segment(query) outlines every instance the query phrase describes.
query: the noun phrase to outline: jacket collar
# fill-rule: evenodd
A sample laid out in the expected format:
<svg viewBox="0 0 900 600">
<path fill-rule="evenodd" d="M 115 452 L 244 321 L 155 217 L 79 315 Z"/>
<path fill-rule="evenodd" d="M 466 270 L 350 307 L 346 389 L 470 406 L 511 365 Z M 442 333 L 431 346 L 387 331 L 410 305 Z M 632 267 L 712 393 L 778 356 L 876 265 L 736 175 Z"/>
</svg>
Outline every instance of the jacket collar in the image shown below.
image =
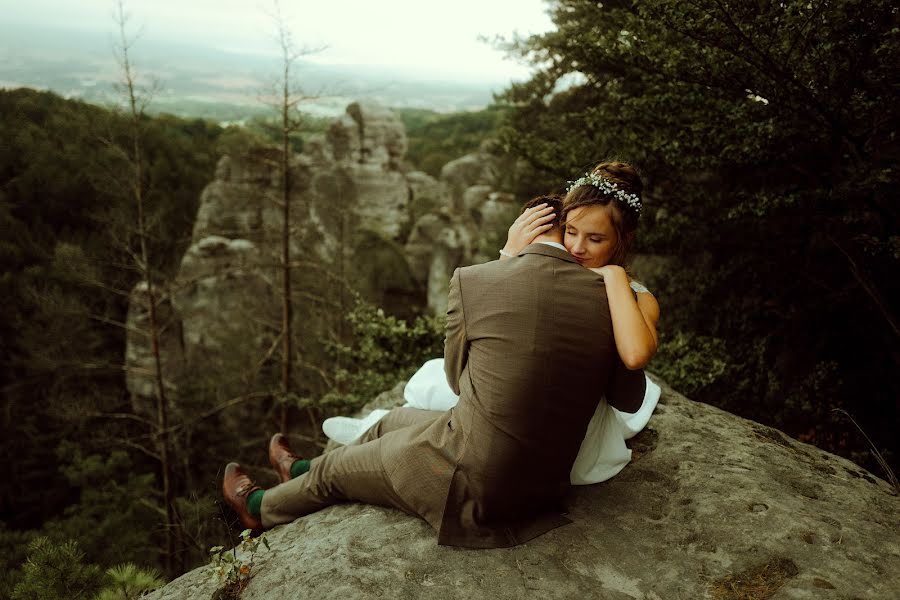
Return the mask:
<svg viewBox="0 0 900 600">
<path fill-rule="evenodd" d="M 521 251 L 518 255 L 533 254 L 537 254 L 560 259 L 568 262 L 577 263 L 577 262 L 573 256 L 564 250 L 542 243 L 532 243 Z"/>
</svg>

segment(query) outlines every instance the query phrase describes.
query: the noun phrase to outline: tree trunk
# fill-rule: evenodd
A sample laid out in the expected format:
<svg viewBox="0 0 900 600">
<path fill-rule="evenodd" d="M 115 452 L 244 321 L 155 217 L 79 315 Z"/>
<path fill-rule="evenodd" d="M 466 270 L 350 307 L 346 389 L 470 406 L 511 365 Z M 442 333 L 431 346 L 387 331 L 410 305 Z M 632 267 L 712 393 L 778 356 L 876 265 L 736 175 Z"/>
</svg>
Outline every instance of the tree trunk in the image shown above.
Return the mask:
<svg viewBox="0 0 900 600">
<path fill-rule="evenodd" d="M 281 109 L 282 125 L 281 185 L 283 215 L 282 242 L 282 332 L 282 365 L 280 431 L 286 435 L 289 430 L 289 400 L 293 387 L 293 348 L 292 317 L 293 313 L 290 254 L 291 215 L 290 210 L 290 141 L 289 136 L 291 128 L 289 111 L 290 103 L 289 79 L 290 73 L 290 63 L 285 56 L 283 76 L 282 101 Z"/>
<path fill-rule="evenodd" d="M 122 63 L 130 111 L 131 129 L 132 192 L 137 210 L 137 231 L 140 249 L 139 270 L 147 287 L 148 323 L 154 366 L 154 383 L 157 411 L 155 429 L 152 433 L 156 442 L 160 463 L 163 497 L 166 518 L 165 527 L 165 551 L 164 562 L 166 574 L 171 578 L 181 572 L 181 523 L 175 504 L 171 445 L 168 426 L 169 406 L 165 388 L 159 344 L 159 328 L 156 311 L 157 302 L 148 250 L 144 200 L 142 141 L 140 129 L 142 113 L 136 97 L 134 78 L 131 72 L 128 51 L 129 45 L 125 30 L 126 18 L 121 0 L 117 4 L 116 20 L 119 26 L 122 46 Z"/>
</svg>

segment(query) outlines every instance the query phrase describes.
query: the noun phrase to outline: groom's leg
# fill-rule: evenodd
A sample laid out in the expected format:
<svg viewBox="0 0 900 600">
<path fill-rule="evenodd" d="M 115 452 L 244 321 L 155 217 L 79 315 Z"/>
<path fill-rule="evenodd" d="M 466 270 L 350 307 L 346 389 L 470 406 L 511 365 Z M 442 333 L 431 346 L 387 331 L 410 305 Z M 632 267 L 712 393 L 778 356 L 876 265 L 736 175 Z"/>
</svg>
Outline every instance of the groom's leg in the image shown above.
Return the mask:
<svg viewBox="0 0 900 600">
<path fill-rule="evenodd" d="M 381 419 L 371 427 L 356 441 L 352 445 L 364 444 L 371 441 L 379 438 L 387 433 L 409 426 L 432 421 L 442 415 L 444 411 L 433 411 L 408 407 L 398 407 L 391 410 Z"/>
<path fill-rule="evenodd" d="M 381 440 L 375 440 L 365 444 L 355 444 L 336 449 L 312 460 L 309 472 L 265 491 L 262 501 L 261 518 L 264 527 L 269 528 L 279 524 L 286 523 L 336 503 L 351 500 L 377 505 L 394 507 L 412 514 L 416 513 L 399 497 L 385 474 L 381 460 Z"/>
</svg>

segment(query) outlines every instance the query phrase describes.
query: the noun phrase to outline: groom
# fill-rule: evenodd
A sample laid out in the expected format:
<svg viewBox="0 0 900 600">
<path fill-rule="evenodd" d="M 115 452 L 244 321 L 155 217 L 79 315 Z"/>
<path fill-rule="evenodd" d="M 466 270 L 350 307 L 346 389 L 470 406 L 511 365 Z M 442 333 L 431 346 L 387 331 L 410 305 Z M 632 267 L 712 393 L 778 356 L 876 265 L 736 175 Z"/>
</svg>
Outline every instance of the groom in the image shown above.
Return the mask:
<svg viewBox="0 0 900 600">
<path fill-rule="evenodd" d="M 448 383 L 461 398 L 455 408 L 443 413 L 406 408 L 394 409 L 358 441 L 306 462 L 295 456 L 282 436 L 276 434 L 270 445 L 270 458 L 283 483 L 262 493 L 235 462 L 228 465 L 222 492 L 248 528 L 266 528 L 290 521 L 340 501 L 356 501 L 391 506 L 423 518 L 438 532 L 439 544 L 483 548 L 514 546 L 568 522 L 561 504 L 569 488 L 569 474 L 589 422 L 602 395 L 617 409 L 632 413 L 641 406 L 645 381 L 643 371 L 628 371 L 618 358 L 604 285 L 600 276 L 580 266 L 562 245 L 559 201 L 542 197 L 556 211 L 553 227 L 512 259 L 457 269 L 450 284 L 445 361 Z M 296 476 L 308 463 L 309 471 Z"/>
</svg>

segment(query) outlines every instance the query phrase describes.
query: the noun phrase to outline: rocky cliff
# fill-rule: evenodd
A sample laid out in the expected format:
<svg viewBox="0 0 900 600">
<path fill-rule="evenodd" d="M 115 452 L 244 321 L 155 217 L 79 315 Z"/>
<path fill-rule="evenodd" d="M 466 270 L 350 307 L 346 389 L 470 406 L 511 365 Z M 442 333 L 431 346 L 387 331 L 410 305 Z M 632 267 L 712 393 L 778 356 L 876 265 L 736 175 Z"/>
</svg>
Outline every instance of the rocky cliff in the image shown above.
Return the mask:
<svg viewBox="0 0 900 600">
<path fill-rule="evenodd" d="M 299 349 L 305 356 L 321 351 L 321 340 L 336 339 L 344 314 L 351 308 L 353 291 L 393 314 L 410 315 L 425 308 L 436 315 L 444 313 L 449 280 L 455 267 L 495 258 L 478 252 L 486 233 L 506 226 L 516 212 L 512 195 L 498 191 L 497 160 L 484 150 L 446 164 L 439 179 L 405 168 L 406 134 L 402 122 L 388 109 L 369 102 L 355 102 L 322 134 L 304 142 L 304 152 L 291 157 L 291 244 Z M 178 374 L 188 371 L 212 377 L 241 373 L 246 382 L 264 366 L 280 327 L 280 252 L 283 215 L 279 190 L 279 151 L 270 148 L 249 148 L 220 160 L 214 178 L 203 191 L 189 247 L 174 280 L 161 286 L 164 327 L 162 346 L 167 384 L 174 390 Z M 135 397 L 151 397 L 153 364 L 148 340 L 133 327 L 127 341 L 128 387 Z M 146 319 L 146 293 L 140 285 L 133 291 L 128 320 L 134 326 Z"/>
<path fill-rule="evenodd" d="M 392 509 L 356 504 L 334 506 L 268 532 L 271 550 L 261 553 L 243 599 L 471 598 L 600 598 L 613 600 L 728 599 L 843 599 L 894 600 L 900 596 L 900 499 L 887 484 L 851 462 L 789 438 L 778 431 L 684 398 L 660 382 L 664 393 L 649 426 L 630 442 L 634 460 L 616 478 L 600 484 L 576 488 L 569 504 L 573 522 L 513 549 L 475 550 L 437 546 L 435 533 L 422 521 Z M 209 599 L 218 585 L 205 567 L 180 577 L 149 596 L 154 600 Z M 382 396 L 379 405 L 399 403 L 402 387 Z"/>
</svg>

